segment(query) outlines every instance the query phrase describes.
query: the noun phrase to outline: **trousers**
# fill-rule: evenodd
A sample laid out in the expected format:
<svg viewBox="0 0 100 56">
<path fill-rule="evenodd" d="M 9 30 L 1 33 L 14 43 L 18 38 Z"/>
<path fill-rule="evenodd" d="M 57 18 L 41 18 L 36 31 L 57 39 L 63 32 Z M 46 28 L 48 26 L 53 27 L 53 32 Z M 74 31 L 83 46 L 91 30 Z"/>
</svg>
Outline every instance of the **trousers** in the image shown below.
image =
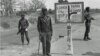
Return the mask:
<svg viewBox="0 0 100 56">
<path fill-rule="evenodd" d="M 42 43 L 43 53 L 45 55 L 50 53 L 51 43 L 51 33 L 43 33 L 41 34 L 40 35 L 40 39 Z"/>
<path fill-rule="evenodd" d="M 21 40 L 23 45 L 24 43 L 24 34 L 28 43 L 29 43 L 30 39 L 29 41 L 28 32 L 29 31 L 25 31 L 25 29 L 21 29 Z"/>
<path fill-rule="evenodd" d="M 90 28 L 90 24 L 88 25 L 87 23 L 85 26 L 86 28 L 84 36 L 84 39 L 87 39 L 89 36 Z"/>
</svg>

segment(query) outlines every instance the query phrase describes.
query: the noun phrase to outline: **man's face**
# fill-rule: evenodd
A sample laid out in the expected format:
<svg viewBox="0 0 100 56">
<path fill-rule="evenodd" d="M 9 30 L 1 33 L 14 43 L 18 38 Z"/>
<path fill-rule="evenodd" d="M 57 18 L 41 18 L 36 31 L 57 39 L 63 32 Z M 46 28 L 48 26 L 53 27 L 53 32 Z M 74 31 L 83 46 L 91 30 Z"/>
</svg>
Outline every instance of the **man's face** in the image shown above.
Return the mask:
<svg viewBox="0 0 100 56">
<path fill-rule="evenodd" d="M 90 11 L 90 7 L 88 7 L 86 9 L 88 13 Z"/>
<path fill-rule="evenodd" d="M 43 11 L 43 15 L 47 15 L 47 11 Z"/>
<path fill-rule="evenodd" d="M 21 16 L 21 17 L 23 20 L 25 16 Z"/>
</svg>

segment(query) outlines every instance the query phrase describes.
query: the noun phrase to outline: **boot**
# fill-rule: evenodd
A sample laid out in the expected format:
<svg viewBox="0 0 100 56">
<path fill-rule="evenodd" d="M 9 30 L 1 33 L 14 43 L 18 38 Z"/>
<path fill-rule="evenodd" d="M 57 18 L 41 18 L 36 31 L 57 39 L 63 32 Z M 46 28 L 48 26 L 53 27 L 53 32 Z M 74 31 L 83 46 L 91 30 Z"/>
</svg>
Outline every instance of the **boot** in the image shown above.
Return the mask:
<svg viewBox="0 0 100 56">
<path fill-rule="evenodd" d="M 89 40 L 91 40 L 91 38 L 89 37 L 86 38 Z"/>
</svg>

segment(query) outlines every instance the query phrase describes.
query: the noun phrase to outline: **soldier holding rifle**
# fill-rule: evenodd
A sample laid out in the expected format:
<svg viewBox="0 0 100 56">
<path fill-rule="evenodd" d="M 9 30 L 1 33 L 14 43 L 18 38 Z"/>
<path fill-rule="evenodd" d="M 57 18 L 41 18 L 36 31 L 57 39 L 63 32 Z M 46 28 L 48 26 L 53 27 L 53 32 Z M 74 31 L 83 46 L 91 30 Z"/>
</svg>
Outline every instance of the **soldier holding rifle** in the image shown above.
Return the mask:
<svg viewBox="0 0 100 56">
<path fill-rule="evenodd" d="M 19 21 L 18 26 L 18 30 L 19 30 L 17 34 L 19 34 L 20 32 L 21 36 L 22 45 L 24 45 L 24 34 L 26 37 L 26 39 L 28 43 L 27 42 L 27 46 L 29 43 L 28 30 L 29 24 L 27 19 L 25 19 L 25 15 L 23 14 L 22 13 L 21 18 Z"/>
<path fill-rule="evenodd" d="M 91 20 L 95 20 L 93 19 L 95 18 L 91 17 L 90 12 L 90 7 L 86 7 L 84 14 L 85 22 L 86 31 L 85 29 L 84 39 L 85 41 L 90 40 L 92 39 L 89 37 L 91 22 Z"/>
</svg>

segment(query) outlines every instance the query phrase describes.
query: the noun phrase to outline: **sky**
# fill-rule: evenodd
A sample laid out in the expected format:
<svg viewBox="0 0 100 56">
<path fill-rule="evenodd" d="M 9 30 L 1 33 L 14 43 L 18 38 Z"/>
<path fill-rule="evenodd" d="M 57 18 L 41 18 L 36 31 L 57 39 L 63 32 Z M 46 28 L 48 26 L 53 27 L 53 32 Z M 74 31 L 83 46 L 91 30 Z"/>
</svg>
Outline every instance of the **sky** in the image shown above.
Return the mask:
<svg viewBox="0 0 100 56">
<path fill-rule="evenodd" d="M 70 2 L 84 2 L 84 7 L 87 7 L 88 6 L 92 8 L 99 8 L 100 10 L 100 0 L 67 0 Z M 57 0 L 46 0 L 45 4 L 48 9 L 54 9 L 54 3 L 57 3 L 59 1 Z"/>
</svg>

